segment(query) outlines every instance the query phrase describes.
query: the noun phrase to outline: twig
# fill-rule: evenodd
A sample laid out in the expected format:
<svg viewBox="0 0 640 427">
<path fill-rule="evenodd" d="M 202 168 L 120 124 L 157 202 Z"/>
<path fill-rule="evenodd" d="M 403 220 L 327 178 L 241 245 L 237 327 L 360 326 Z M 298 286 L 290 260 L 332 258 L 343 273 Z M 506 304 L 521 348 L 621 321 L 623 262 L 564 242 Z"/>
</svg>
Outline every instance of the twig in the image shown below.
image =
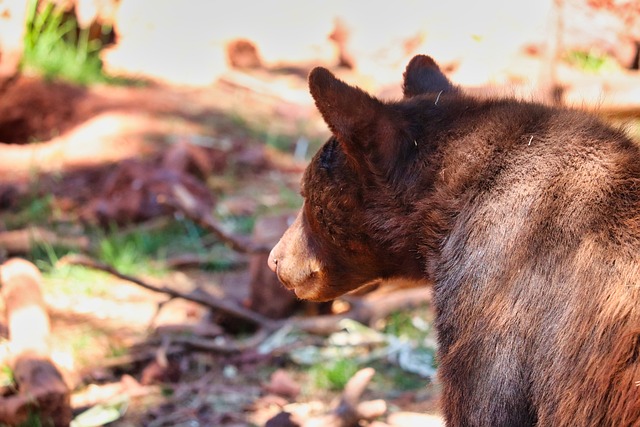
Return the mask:
<svg viewBox="0 0 640 427">
<path fill-rule="evenodd" d="M 312 427 L 352 427 L 360 425 L 360 421 L 370 421 L 385 414 L 387 408 L 386 403 L 382 400 L 365 401 L 361 402 L 362 396 L 375 373 L 374 368 L 366 368 L 357 372 L 347 383 L 340 399 L 338 406 L 328 414 L 303 420 L 300 415 L 296 414 L 280 413 L 267 422 L 266 426 L 277 425 L 281 426 Z"/>
<path fill-rule="evenodd" d="M 152 291 L 166 294 L 173 298 L 180 298 L 201 304 L 236 318 L 247 320 L 257 325 L 260 329 L 253 337 L 241 343 L 223 343 L 213 340 L 198 338 L 186 338 L 173 341 L 174 345 L 178 343 L 201 349 L 226 353 L 237 353 L 256 347 L 260 344 L 272 333 L 284 327 L 295 329 L 318 335 L 327 335 L 341 329 L 340 322 L 344 319 L 351 319 L 364 324 L 370 324 L 398 309 L 419 306 L 431 300 L 431 290 L 427 286 L 400 290 L 379 297 L 371 296 L 360 298 L 351 297 L 347 298 L 352 307 L 349 311 L 336 315 L 327 315 L 308 317 L 296 317 L 280 320 L 272 320 L 252 311 L 237 305 L 230 301 L 226 301 L 216 298 L 200 289 L 196 289 L 188 293 L 184 293 L 166 286 L 158 286 L 152 285 L 138 278 L 121 273 L 112 267 L 81 255 L 67 255 L 60 260 L 59 264 L 67 264 L 78 265 L 96 269 L 103 271 Z"/>
<path fill-rule="evenodd" d="M 200 289 L 196 289 L 188 293 L 181 292 L 166 286 L 158 286 L 152 285 L 135 277 L 124 274 L 110 266 L 82 255 L 68 255 L 58 260 L 60 265 L 69 264 L 83 266 L 103 271 L 113 275 L 119 278 L 133 283 L 146 289 L 154 292 L 163 293 L 176 298 L 180 298 L 207 306 L 214 310 L 221 312 L 234 317 L 247 320 L 269 331 L 275 331 L 278 327 L 278 323 L 250 310 L 246 309 L 231 302 L 218 299 Z"/>
<path fill-rule="evenodd" d="M 267 253 L 271 250 L 271 247 L 263 244 L 257 244 L 248 239 L 243 239 L 230 233 L 226 232 L 220 223 L 214 219 L 210 212 L 204 209 L 199 209 L 200 207 L 197 200 L 187 189 L 180 185 L 174 185 L 172 188 L 172 196 L 161 202 L 171 207 L 210 232 L 236 252 L 248 254 Z"/>
<path fill-rule="evenodd" d="M 173 337 L 170 340 L 172 344 L 180 344 L 200 350 L 213 351 L 220 353 L 227 354 L 240 353 L 256 347 L 268 337 L 268 332 L 262 328 L 251 337 L 241 342 L 231 342 L 221 337 L 217 339 L 208 339 L 195 336 L 185 335 L 181 335 Z"/>
</svg>

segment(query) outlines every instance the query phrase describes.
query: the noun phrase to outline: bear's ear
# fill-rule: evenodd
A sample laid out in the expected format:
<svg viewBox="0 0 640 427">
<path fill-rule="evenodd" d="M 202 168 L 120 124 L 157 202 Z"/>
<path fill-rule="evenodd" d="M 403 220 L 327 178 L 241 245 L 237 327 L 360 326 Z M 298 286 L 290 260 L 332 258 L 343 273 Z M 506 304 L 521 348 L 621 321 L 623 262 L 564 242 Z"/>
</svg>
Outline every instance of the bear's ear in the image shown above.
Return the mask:
<svg viewBox="0 0 640 427">
<path fill-rule="evenodd" d="M 393 151 L 396 144 L 396 139 L 401 121 L 397 114 L 383 102 L 365 92 L 338 79 L 328 70 L 318 66 L 309 74 L 309 88 L 316 105 L 328 126 L 348 154 L 355 160 L 359 162 L 366 160 L 368 164 L 383 168 L 387 165 L 380 164 L 379 159 L 393 159 Z M 385 173 L 384 169 L 375 171 Z"/>
<path fill-rule="evenodd" d="M 458 90 L 441 71 L 439 67 L 433 59 L 426 55 L 416 55 L 408 64 L 404 73 L 404 78 L 403 91 L 405 98 L 409 98 L 418 95 L 430 93 L 444 93 L 457 92 Z"/>
</svg>

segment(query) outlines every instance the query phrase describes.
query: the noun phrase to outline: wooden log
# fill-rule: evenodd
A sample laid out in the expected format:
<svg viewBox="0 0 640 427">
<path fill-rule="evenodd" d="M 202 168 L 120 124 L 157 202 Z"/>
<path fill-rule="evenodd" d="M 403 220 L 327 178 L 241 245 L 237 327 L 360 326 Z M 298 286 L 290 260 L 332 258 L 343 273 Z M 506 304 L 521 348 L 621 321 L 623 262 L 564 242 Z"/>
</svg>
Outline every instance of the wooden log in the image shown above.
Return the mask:
<svg viewBox="0 0 640 427">
<path fill-rule="evenodd" d="M 10 364 L 12 369 L 18 393 L 0 400 L 0 424 L 17 425 L 25 421 L 30 414 L 37 414 L 44 423 L 51 422 L 56 426 L 69 426 L 72 416 L 70 402 L 70 392 L 59 371 L 49 357 L 50 322 L 41 291 L 42 278 L 38 269 L 30 262 L 14 257 L 0 266 L 1 295 L 4 299 L 12 356 Z"/>
</svg>

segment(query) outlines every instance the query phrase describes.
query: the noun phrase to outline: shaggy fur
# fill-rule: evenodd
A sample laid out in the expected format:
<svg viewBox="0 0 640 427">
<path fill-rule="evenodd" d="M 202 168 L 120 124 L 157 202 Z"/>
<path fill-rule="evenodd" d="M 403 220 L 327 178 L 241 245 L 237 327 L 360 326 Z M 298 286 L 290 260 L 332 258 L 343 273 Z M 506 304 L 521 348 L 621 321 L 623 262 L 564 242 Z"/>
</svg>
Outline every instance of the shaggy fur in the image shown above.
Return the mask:
<svg viewBox="0 0 640 427">
<path fill-rule="evenodd" d="M 419 55 L 410 62 L 404 76 L 404 100 L 385 103 L 335 78 L 329 71 L 318 67 L 309 76 L 310 91 L 333 136 L 313 159 L 303 178 L 302 191 L 305 201 L 300 215 L 271 253 L 269 262 L 283 283 L 301 297 L 317 300 L 331 299 L 380 278 L 400 277 L 433 279 L 439 341 L 439 373 L 443 387 L 442 406 L 448 426 L 640 426 L 640 150 L 620 131 L 604 125 L 593 115 L 509 99 L 479 100 L 465 95 L 449 82 L 431 58 Z"/>
</svg>

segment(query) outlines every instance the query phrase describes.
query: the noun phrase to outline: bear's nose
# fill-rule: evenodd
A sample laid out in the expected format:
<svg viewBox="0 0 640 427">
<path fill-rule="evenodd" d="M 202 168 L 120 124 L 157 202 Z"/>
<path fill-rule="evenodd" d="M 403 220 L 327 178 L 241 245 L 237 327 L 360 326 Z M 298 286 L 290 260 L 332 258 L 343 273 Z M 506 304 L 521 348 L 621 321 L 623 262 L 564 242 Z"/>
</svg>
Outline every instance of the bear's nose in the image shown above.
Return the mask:
<svg viewBox="0 0 640 427">
<path fill-rule="evenodd" d="M 274 250 L 272 250 L 269 255 L 268 260 L 268 265 L 270 269 L 274 272 L 277 272 L 277 268 L 278 260 L 276 257 L 276 253 L 275 255 Z"/>
</svg>

